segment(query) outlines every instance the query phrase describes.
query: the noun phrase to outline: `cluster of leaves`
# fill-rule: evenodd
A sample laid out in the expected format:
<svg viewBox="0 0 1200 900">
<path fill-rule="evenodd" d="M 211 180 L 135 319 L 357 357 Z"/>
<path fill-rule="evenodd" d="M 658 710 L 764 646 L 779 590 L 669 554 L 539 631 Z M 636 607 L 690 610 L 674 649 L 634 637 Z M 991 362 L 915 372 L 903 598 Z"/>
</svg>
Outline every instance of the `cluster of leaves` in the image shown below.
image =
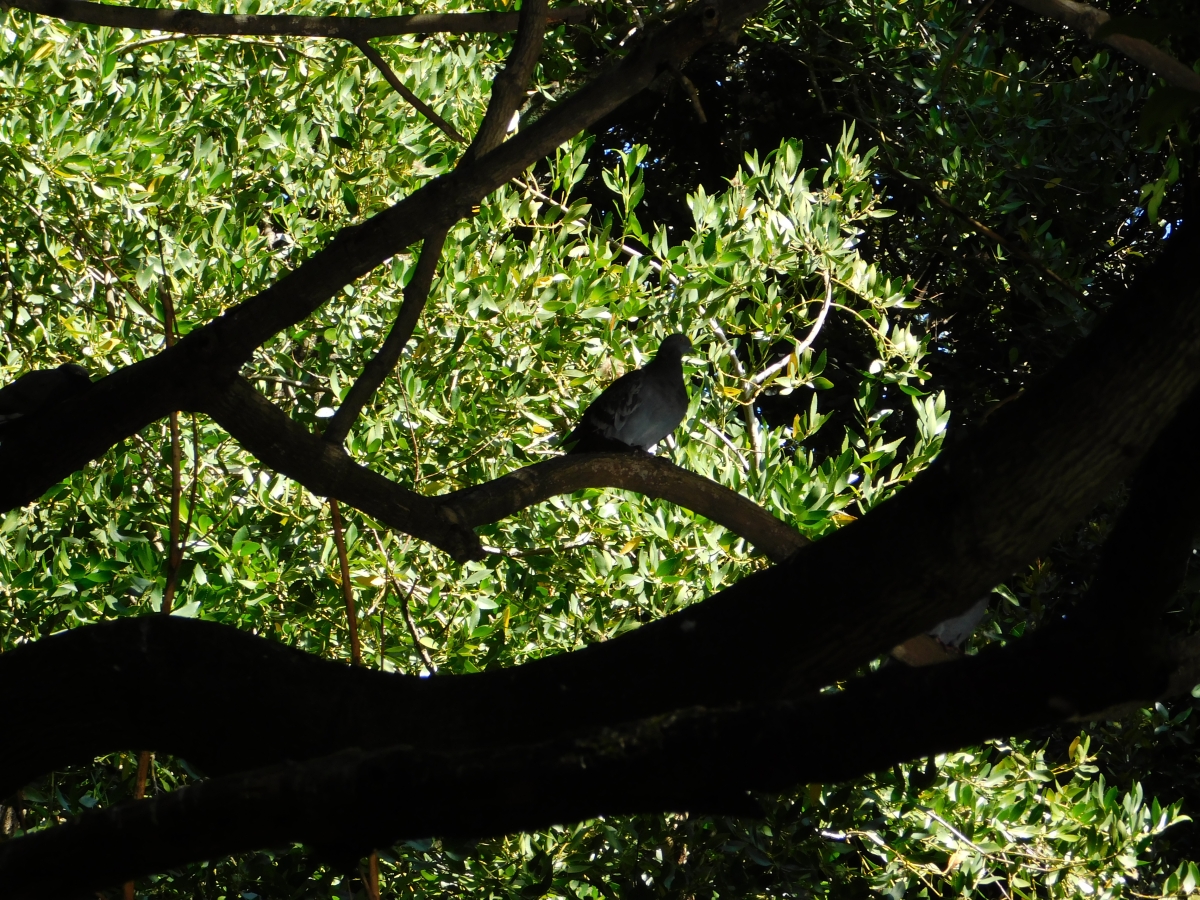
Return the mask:
<svg viewBox="0 0 1200 900">
<path fill-rule="evenodd" d="M 647 185 L 667 150 L 581 138 L 483 204 L 477 217 L 456 225 L 411 348 L 346 441 L 356 459 L 428 494 L 476 484 L 557 452 L 554 443 L 607 381 L 647 360 L 663 335 L 682 330 L 693 338 L 688 419 L 665 451 L 675 462 L 732 486 L 816 539 L 890 496 L 936 455 L 950 417 L 941 370 L 951 368 L 944 328 L 930 327 L 974 270 L 953 257 L 966 232 L 934 210 L 888 219 L 902 171 L 925 172 L 916 157 L 942 161 L 937 188 L 955 203 L 979 203 L 1067 276 L 1066 250 L 1020 173 L 1059 158 L 1063 110 L 1089 109 L 1070 132 L 1112 136 L 1137 89 L 1094 112 L 1115 79 L 1112 59 L 1098 54 L 1047 95 L 1031 90 L 1027 62 L 1000 37 L 972 42 L 943 86 L 928 75 L 964 23 L 953 3 L 779 4 L 763 28 L 807 51 L 827 44 L 811 23 L 868 54 L 892 84 L 896 140 L 859 153 L 869 116 L 846 116 L 828 141 L 785 141 L 739 157 L 716 185 L 686 186 L 688 227 L 670 227 Z M 248 40 L 165 41 L 8 15 L 0 34 L 0 141 L 5 375 L 83 358 L 98 376 L 161 348 L 163 299 L 170 294 L 184 331 L 263 287 L 352 219 L 378 210 L 454 164 L 457 146 L 405 107 L 353 50 L 331 44 Z M 1037 746 L 1013 742 L 937 759 L 925 778 L 919 767 L 764 801 L 763 821 L 640 815 L 462 846 L 414 840 L 383 854 L 385 890 L 424 896 L 857 896 L 1007 891 L 1013 896 L 1118 895 L 1137 870 L 1173 894 L 1195 886 L 1192 868 L 1164 869 L 1152 842 L 1181 817 L 1178 807 L 1143 802 L 1139 787 L 1108 788 L 1090 767 L 1086 739 L 1050 763 Z M 367 661 L 388 670 L 469 672 L 578 648 L 700 600 L 762 564 L 739 537 L 680 510 L 617 491 L 590 490 L 553 500 L 480 531 L 495 553 L 463 567 L 348 510 L 347 542 Z M 331 657 L 349 656 L 340 577 L 323 501 L 261 467 L 205 418 L 184 419 L 186 561 L 175 613 L 225 622 Z M 0 526 L 0 650 L 84 623 L 155 612 L 163 596 L 169 484 L 165 426 L 150 427 Z M 297 420 L 319 430 L 385 334 L 415 261 L 406 252 L 264 347 L 247 374 Z M 395 38 L 385 45 L 397 73 L 465 133 L 473 131 L 506 41 Z M 142 884 L 154 896 L 347 896 L 341 877 L 293 849 L 189 867 Z M 19 825 L 31 830 L 131 795 L 132 757 L 117 754 L 25 789 Z M 1001 259 L 1005 287 L 972 326 L 1003 333 L 1031 302 L 1064 343 L 1087 321 L 1074 298 Z M 555 97 L 581 51 L 557 28 L 548 39 L 537 97 Z M 1093 233 L 1116 234 L 1137 192 L 1121 179 Z M 154 789 L 170 790 L 196 776 L 181 759 L 153 765 Z M 986 639 L 1002 639 L 1025 625 L 997 616 Z M 1031 592 L 1009 594 L 1024 617 Z M 921 266 L 943 250 L 953 263 Z"/>
</svg>

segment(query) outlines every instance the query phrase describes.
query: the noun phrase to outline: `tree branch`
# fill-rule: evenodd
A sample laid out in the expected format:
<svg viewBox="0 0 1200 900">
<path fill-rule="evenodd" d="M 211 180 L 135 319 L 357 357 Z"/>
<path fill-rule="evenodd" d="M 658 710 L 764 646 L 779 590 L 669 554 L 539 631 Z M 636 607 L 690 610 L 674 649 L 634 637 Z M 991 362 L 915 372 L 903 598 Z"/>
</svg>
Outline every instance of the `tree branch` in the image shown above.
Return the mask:
<svg viewBox="0 0 1200 900">
<path fill-rule="evenodd" d="M 352 42 L 380 72 L 392 88 L 405 100 L 454 141 L 465 144 L 466 140 L 457 130 L 425 103 L 401 81 L 381 54 L 364 39 L 356 39 Z"/>
<path fill-rule="evenodd" d="M 1195 666 L 1196 659 L 1145 646 L 1132 648 L 1124 635 L 1107 633 L 1108 639 L 1068 626 L 974 657 L 921 670 L 894 666 L 857 681 L 839 693 L 721 710 L 693 708 L 575 738 L 438 753 L 406 746 L 373 751 L 352 749 L 330 756 L 204 781 L 144 802 L 84 814 L 69 823 L 0 844 L 0 892 L 13 899 L 79 895 L 129 877 L 266 846 L 301 841 L 338 856 L 354 857 L 403 839 L 437 835 L 452 839 L 477 838 L 596 817 L 654 811 L 757 815 L 749 790 L 780 792 L 807 781 L 836 781 L 878 770 L 890 764 L 1052 724 L 1124 701 L 1148 702 L 1162 696 L 1173 674 Z M 928 717 L 930 707 L 954 709 L 954 716 Z"/>
<path fill-rule="evenodd" d="M 1113 33 L 1101 37 L 1098 42 L 1106 44 L 1147 68 L 1152 72 L 1174 86 L 1200 94 L 1200 75 L 1169 54 L 1147 41 L 1118 33 Z M 1093 6 L 1068 0 L 1009 0 L 1041 15 L 1056 19 L 1072 28 L 1082 31 L 1090 40 L 1102 25 L 1111 19 L 1110 14 Z"/>
<path fill-rule="evenodd" d="M 436 545 L 457 560 L 482 558 L 483 553 L 474 532 L 437 503 L 355 463 L 340 447 L 313 434 L 263 397 L 246 379 L 239 377 L 231 381 L 225 391 L 207 398 L 202 408 L 241 445 L 273 470 L 296 480 L 318 496 L 336 498 L 389 526 Z"/>
<path fill-rule="evenodd" d="M 474 140 L 464 156 L 463 162 L 467 164 L 485 156 L 503 141 L 514 113 L 519 109 L 542 47 L 546 24 L 547 0 L 524 0 L 520 13 L 518 35 L 505 67 L 495 79 L 484 119 Z"/>
<path fill-rule="evenodd" d="M 1200 431 L 1200 392 L 1196 392 L 1139 469 L 1131 499 L 1106 544 L 1101 568 L 1076 619 L 974 657 L 923 671 L 893 667 L 856 680 L 840 693 L 726 709 L 687 708 L 579 737 L 558 737 L 506 746 L 502 740 L 464 751 L 436 752 L 405 746 L 351 751 L 199 783 L 145 803 L 118 806 L 0 846 L 0 891 L 17 900 L 63 891 L 80 892 L 175 865 L 300 840 L 344 856 L 357 856 L 409 836 L 480 837 L 603 815 L 668 810 L 756 814 L 748 790 L 781 791 L 803 781 L 844 779 L 912 758 L 1105 710 L 1118 704 L 1156 699 L 1196 666 L 1197 643 L 1180 644 L 1172 654 L 1148 636 L 1183 577 L 1200 511 L 1200 483 L 1191 479 L 1172 515 L 1153 516 L 1158 466 Z M 923 712 L 935 703 L 956 713 L 930 722 Z M 301 667 L 293 651 L 279 650 L 292 668 Z M 478 678 L 450 677 L 456 683 L 478 686 Z M 507 772 L 505 780 L 485 777 L 496 770 Z M 333 819 L 326 811 L 336 804 L 343 814 Z M 72 859 L 72 867 L 51 865 L 57 859 Z M 1124 617 L 1106 614 L 1123 607 Z"/>
<path fill-rule="evenodd" d="M 323 432 L 324 440 L 341 446 L 358 415 L 394 368 L 410 338 L 425 306 L 445 241 L 446 232 L 433 233 L 424 241 L 414 273 L 405 288 L 402 306 L 383 344 L 373 358 L 368 362 Z"/>
<path fill-rule="evenodd" d="M 440 496 L 433 501 L 470 528 L 499 521 L 525 508 L 555 496 L 589 488 L 606 487 L 628 490 L 676 504 L 718 523 L 744 538 L 774 562 L 783 561 L 809 542 L 800 533 L 752 501 L 713 481 L 654 456 L 619 452 L 567 455 L 523 468 L 491 481 Z"/>
<path fill-rule="evenodd" d="M 317 495 L 337 498 L 392 528 L 430 542 L 458 560 L 483 558 L 483 551 L 471 528 L 500 520 L 551 497 L 588 488 L 609 487 L 631 490 L 672 502 L 712 519 L 750 541 L 772 560 L 783 560 L 808 542 L 799 533 L 751 501 L 709 479 L 647 454 L 605 453 L 564 456 L 509 473 L 493 481 L 436 497 L 424 497 L 358 464 L 329 441 L 318 438 L 263 397 L 247 380 L 238 378 L 225 393 L 212 398 L 202 409 L 266 466 L 297 481 Z M 359 381 L 388 372 L 382 365 L 364 372 Z M 399 338 L 387 349 L 389 354 L 399 347 Z"/>
<path fill-rule="evenodd" d="M 250 766 L 323 755 L 351 743 L 368 750 L 402 743 L 431 750 L 524 744 L 693 706 L 718 707 L 795 696 L 850 677 L 865 661 L 971 605 L 978 597 L 1042 550 L 1127 477 L 1200 381 L 1200 315 L 1193 261 L 1200 252 L 1200 240 L 1181 228 L 1163 257 L 1052 374 L 988 418 L 978 431 L 952 443 L 937 463 L 897 496 L 841 530 L 685 610 L 581 651 L 463 678 L 439 676 L 425 679 L 346 669 L 211 623 L 156 616 L 79 628 L 0 655 L 0 680 L 12 720 L 26 723 L 26 740 L 0 743 L 0 797 L 50 768 L 134 743 L 177 754 L 215 774 Z M 169 686 L 203 677 L 212 707 L 174 705 Z M 557 700 L 529 716 L 513 716 L 505 698 L 551 695 Z M 74 723 L 68 748 L 55 724 L 65 715 Z M 711 662 L 734 653 L 743 662 L 734 670 Z M 1129 555 L 1131 576 L 1144 577 L 1138 551 Z M 367 714 L 382 708 L 405 709 L 405 715 L 380 717 Z M 1147 540 L 1145 554 L 1170 543 L 1160 537 Z M 1114 596 L 1141 597 L 1142 586 L 1115 591 Z M 257 698 L 268 689 L 277 700 L 265 709 Z M 898 533 L 921 534 L 920 542 L 897 541 Z M 257 735 L 252 745 L 235 738 L 248 729 Z M 80 682 L 92 686 L 87 697 L 76 702 Z M 299 429 L 328 453 L 338 451 Z"/>
<path fill-rule="evenodd" d="M 187 35 L 222 36 L 244 35 L 342 38 L 353 41 L 404 34 L 443 33 L 502 33 L 517 30 L 518 13 L 489 12 L 369 17 L 342 16 L 254 15 L 215 14 L 183 9 L 152 9 L 121 6 L 78 0 L 6 0 L 4 5 L 41 15 L 85 24 L 137 30 L 155 30 Z M 548 23 L 585 23 L 594 16 L 589 7 L 568 7 L 548 12 Z"/>
</svg>

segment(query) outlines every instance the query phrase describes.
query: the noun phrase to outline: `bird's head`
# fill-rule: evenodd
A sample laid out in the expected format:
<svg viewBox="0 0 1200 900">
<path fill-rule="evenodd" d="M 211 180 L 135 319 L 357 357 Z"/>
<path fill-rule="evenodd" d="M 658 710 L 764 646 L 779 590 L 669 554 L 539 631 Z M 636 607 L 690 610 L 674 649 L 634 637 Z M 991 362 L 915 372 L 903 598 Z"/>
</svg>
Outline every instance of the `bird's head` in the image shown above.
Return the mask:
<svg viewBox="0 0 1200 900">
<path fill-rule="evenodd" d="M 681 360 L 686 355 L 693 351 L 693 346 L 689 339 L 683 334 L 672 334 L 664 339 L 657 354 L 658 358 Z"/>
</svg>

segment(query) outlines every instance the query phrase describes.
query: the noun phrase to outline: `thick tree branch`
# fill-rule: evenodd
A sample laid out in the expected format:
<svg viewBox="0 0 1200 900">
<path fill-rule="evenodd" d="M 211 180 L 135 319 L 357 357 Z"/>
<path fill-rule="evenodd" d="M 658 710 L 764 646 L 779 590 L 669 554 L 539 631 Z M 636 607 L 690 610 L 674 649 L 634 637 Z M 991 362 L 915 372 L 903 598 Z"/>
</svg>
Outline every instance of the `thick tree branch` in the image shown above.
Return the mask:
<svg viewBox="0 0 1200 900">
<path fill-rule="evenodd" d="M 310 432 L 261 395 L 249 382 L 240 377 L 231 380 L 224 391 L 208 398 L 200 410 L 207 413 L 246 449 L 271 468 L 297 481 L 319 496 L 335 498 L 369 515 L 380 522 L 438 546 L 457 560 L 480 558 L 483 552 L 473 531 L 433 501 L 355 463 L 340 447 Z"/>
<path fill-rule="evenodd" d="M 325 754 L 353 742 L 366 750 L 401 743 L 433 750 L 527 743 L 692 706 L 717 707 L 797 695 L 848 677 L 865 661 L 971 605 L 980 595 L 1040 552 L 1132 471 L 1200 381 L 1200 314 L 1193 262 L 1200 254 L 1200 239 L 1181 229 L 1162 259 L 1052 374 L 945 451 L 942 459 L 900 494 L 858 521 L 692 607 L 585 650 L 465 678 L 412 678 L 339 668 L 216 625 L 155 617 L 79 629 L 0 655 L 0 680 L 13 720 L 28 724 L 24 741 L 0 743 L 0 796 L 47 768 L 135 743 L 182 755 L 211 772 Z M 152 692 L 194 677 L 210 684 L 215 713 L 194 705 L 184 709 Z M 554 696 L 532 716 L 513 716 L 506 700 L 516 696 Z M 75 723 L 72 748 L 57 746 L 63 715 Z M 405 715 L 377 717 L 357 713 L 361 709 L 405 709 Z M 223 738 L 244 733 L 243 725 L 257 736 L 251 744 Z M 276 700 L 267 708 L 257 701 L 268 684 Z M 741 661 L 737 668 L 712 664 L 732 654 Z M 1169 542 L 1160 537 L 1147 542 L 1146 554 Z M 920 534 L 919 542 L 896 540 L 897 534 Z M 93 689 L 77 702 L 79 682 Z"/>
<path fill-rule="evenodd" d="M 3 5 L 37 14 L 85 24 L 139 30 L 154 30 L 188 35 L 229 36 L 233 35 L 319 37 L 360 40 L 404 34 L 441 33 L 502 33 L 517 30 L 519 14 L 494 12 L 367 17 L 337 16 L 259 15 L 214 14 L 184 9 L 150 9 L 97 3 L 86 0 L 7 0 Z M 594 16 L 588 7 L 569 7 L 548 12 L 550 24 L 587 22 Z"/>
<path fill-rule="evenodd" d="M 357 417 L 394 368 L 410 338 L 426 302 L 444 245 L 446 232 L 430 234 L 423 243 L 415 270 L 404 290 L 404 299 L 399 312 L 383 344 L 375 355 L 366 365 L 323 432 L 323 439 L 339 446 L 343 443 Z"/>
<path fill-rule="evenodd" d="M 753 544 L 761 553 L 778 563 L 809 543 L 800 533 L 750 500 L 716 482 L 648 454 L 594 453 L 564 456 L 517 470 L 492 481 L 434 498 L 435 502 L 464 524 L 473 527 L 502 520 L 527 507 L 555 496 L 595 487 L 609 487 L 633 491 L 655 499 L 663 499 L 717 522 Z"/>
<path fill-rule="evenodd" d="M 781 791 L 803 781 L 842 780 L 912 758 L 1093 713 L 1124 703 L 1156 699 L 1195 667 L 1195 642 L 1168 650 L 1150 635 L 1158 614 L 1182 581 L 1200 511 L 1200 484 L 1192 480 L 1170 515 L 1153 515 L 1158 466 L 1200 432 L 1200 391 L 1162 435 L 1140 469 L 1129 503 L 1106 544 L 1102 566 L 1076 620 L 969 659 L 922 671 L 894 667 L 857 680 L 841 693 L 717 710 L 694 707 L 590 734 L 453 752 L 432 752 L 405 746 L 373 751 L 352 749 L 317 759 L 204 782 L 145 803 L 121 806 L 0 846 L 0 888 L 7 898 L 42 897 L 47 891 L 80 893 L 179 864 L 298 840 L 351 857 L 410 836 L 479 837 L 602 815 L 667 810 L 755 814 L 748 790 Z M 314 668 L 292 651 L 270 651 L 291 676 Z M 935 705 L 956 713 L 930 720 L 923 712 Z M 363 683 L 358 703 L 377 699 Z M 72 867 L 53 866 L 55 859 L 72 859 Z M 461 685 L 478 679 L 450 678 Z"/>
<path fill-rule="evenodd" d="M 261 344 L 284 329 L 304 319 L 347 285 L 424 236 L 447 230 L 491 192 L 651 83 L 661 69 L 680 63 L 701 47 L 734 33 L 744 19 L 762 7 L 766 0 L 702 0 L 633 49 L 622 61 L 483 158 L 427 184 L 408 198 L 357 226 L 345 229 L 326 247 L 270 287 L 206 325 L 195 328 L 175 346 L 97 382 L 82 401 L 61 406 L 54 417 L 43 417 L 0 445 L 0 471 L 21 473 L 21 477 L 0 480 L 0 511 L 32 501 L 53 484 L 105 453 L 109 448 L 174 409 L 201 409 L 206 395 L 220 390 Z"/>
<path fill-rule="evenodd" d="M 1147 41 L 1118 33 L 1112 33 L 1099 38 L 1099 42 L 1111 47 L 1144 66 L 1170 84 L 1200 94 L 1200 75 L 1169 54 Z M 1093 6 L 1068 0 L 1009 0 L 1041 15 L 1056 19 L 1092 38 L 1100 27 L 1111 19 L 1110 14 Z"/>
<path fill-rule="evenodd" d="M 835 781 L 878 770 L 890 764 L 1052 724 L 1124 702 L 1146 703 L 1162 696 L 1174 673 L 1194 667 L 1197 659 L 1144 645 L 1132 646 L 1125 635 L 1067 627 L 974 657 L 926 669 L 890 668 L 854 683 L 838 694 L 719 710 L 692 708 L 580 737 L 454 752 L 432 752 L 405 746 L 372 751 L 353 749 L 325 757 L 202 782 L 149 801 L 86 814 L 64 825 L 0 845 L 0 892 L 14 899 L 81 895 L 121 879 L 264 846 L 301 841 L 340 856 L 354 857 L 405 837 L 477 838 L 601 816 L 666 810 L 756 815 L 747 790 L 781 792 L 806 781 Z M 929 708 L 952 709 L 955 715 L 929 717 Z"/>
</svg>

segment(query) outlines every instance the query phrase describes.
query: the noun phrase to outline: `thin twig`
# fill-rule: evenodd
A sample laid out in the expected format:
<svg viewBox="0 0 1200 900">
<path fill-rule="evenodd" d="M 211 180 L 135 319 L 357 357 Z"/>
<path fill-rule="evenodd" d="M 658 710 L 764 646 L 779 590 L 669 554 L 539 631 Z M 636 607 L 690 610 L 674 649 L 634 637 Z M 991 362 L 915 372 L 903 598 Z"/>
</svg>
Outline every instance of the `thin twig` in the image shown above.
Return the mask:
<svg viewBox="0 0 1200 900">
<path fill-rule="evenodd" d="M 672 73 L 682 86 L 689 97 L 695 113 L 700 124 L 707 124 L 707 117 L 701 103 L 698 91 L 694 84 L 682 71 L 678 66 L 672 66 Z"/>
<path fill-rule="evenodd" d="M 351 657 L 353 665 L 362 666 L 362 662 L 353 589 L 351 585 L 347 554 L 339 502 L 334 498 L 330 498 L 329 502 L 341 576 L 343 594 L 348 618 L 351 647 Z"/>
<path fill-rule="evenodd" d="M 801 58 L 801 60 L 808 69 L 812 86 L 823 115 L 828 115 L 829 111 L 822 91 L 817 78 L 815 69 L 812 64 L 807 61 L 807 59 Z"/>
<path fill-rule="evenodd" d="M 553 205 L 565 214 L 570 212 L 571 208 L 532 185 L 515 177 L 510 179 L 510 183 L 546 203 Z M 634 259 L 644 259 L 647 263 L 661 278 L 663 274 L 663 268 L 660 262 L 652 257 L 648 257 L 640 251 L 626 244 L 611 240 L 607 242 L 610 247 Z M 666 277 L 674 285 L 679 285 L 680 281 L 673 273 L 667 272 Z M 594 233 L 595 229 L 592 223 L 584 218 L 589 233 Z"/>
<path fill-rule="evenodd" d="M 261 381 L 266 382 L 289 386 L 319 393 L 333 393 L 332 389 L 327 386 L 322 386 L 314 382 L 304 382 L 279 376 L 262 375 L 256 374 L 251 376 L 251 380 L 257 382 Z"/>
<path fill-rule="evenodd" d="M 1200 73 L 1196 73 L 1192 68 L 1148 41 L 1117 32 L 1102 35 L 1097 41 L 1110 46 L 1144 66 L 1170 84 L 1200 95 Z M 1073 0 L 1009 0 L 1039 14 L 1057 19 L 1070 27 L 1080 30 L 1090 39 L 1094 39 L 1098 30 L 1112 18 L 1109 13 L 1087 4 Z"/>
<path fill-rule="evenodd" d="M 1060 285 L 1078 300 L 1085 308 L 1094 309 L 1092 301 L 1073 285 L 1034 256 L 994 230 L 973 217 L 968 213 L 945 199 L 935 189 L 922 184 L 923 191 L 935 202 L 969 224 L 975 230 L 1003 247 L 1023 261 L 1034 267 Z"/>
<path fill-rule="evenodd" d="M 412 483 L 415 490 L 422 478 L 421 469 L 421 448 L 417 437 L 412 407 L 404 384 L 402 380 L 398 382 L 404 407 L 405 419 L 412 449 L 413 463 Z"/>
<path fill-rule="evenodd" d="M 169 543 L 166 580 L 161 605 L 161 612 L 168 615 L 172 610 L 182 558 L 182 542 L 180 528 L 180 509 L 182 494 L 181 455 L 181 441 L 177 409 L 169 413 L 170 452 L 171 456 L 171 487 L 169 517 Z M 156 235 L 163 276 L 160 286 L 163 310 L 163 324 L 166 347 L 173 347 L 176 341 L 177 325 L 172 293 L 170 289 L 161 232 L 156 229 Z"/>
<path fill-rule="evenodd" d="M 743 388 L 742 398 L 738 401 L 746 428 L 750 439 L 754 457 L 753 464 L 756 469 L 761 460 L 762 454 L 761 441 L 758 433 L 756 416 L 753 409 L 752 398 L 746 400 L 746 388 Z M 719 323 L 715 318 L 710 321 L 712 329 L 729 352 L 729 356 L 738 378 L 743 384 L 747 384 L 747 376 L 734 348 Z"/>
<path fill-rule="evenodd" d="M 1094 311 L 1095 307 L 1090 299 L 1065 279 L 1031 254 L 954 204 L 942 197 L 939 192 L 918 177 L 902 171 L 881 158 L 881 163 L 891 172 L 919 189 L 930 199 L 969 225 L 977 232 L 995 242 L 1026 263 L 1034 267 L 1044 275 L 1057 283 L 1072 295 L 1086 308 Z M 876 127 L 875 129 L 885 143 L 889 141 L 885 133 Z"/>
<path fill-rule="evenodd" d="M 133 800 L 140 800 L 144 798 L 150 764 L 154 755 L 149 751 L 144 750 L 139 753 L 137 770 L 133 795 Z M 132 879 L 124 883 L 123 888 L 124 900 L 136 900 L 135 883 Z"/>
<path fill-rule="evenodd" d="M 583 537 L 575 541 L 552 548 L 547 547 L 541 548 L 513 548 L 505 549 L 485 544 L 480 546 L 484 552 L 490 555 L 497 555 L 512 558 L 519 558 L 535 556 L 557 555 L 566 550 L 578 549 L 594 542 L 594 536 L 587 532 Z"/>
<path fill-rule="evenodd" d="M 364 39 L 355 39 L 351 41 L 376 67 L 396 92 L 454 141 L 467 144 L 467 139 L 423 101 L 401 81 L 381 54 Z"/>
<path fill-rule="evenodd" d="M 711 432 L 735 454 L 741 463 L 744 469 L 748 470 L 750 467 L 750 463 L 728 436 L 705 420 L 701 419 L 701 424 Z"/>
<path fill-rule="evenodd" d="M 757 386 L 763 384 L 766 380 L 787 366 L 792 360 L 796 360 L 798 365 L 801 355 L 811 346 L 821 329 L 833 304 L 832 282 L 828 270 L 823 273 L 826 286 L 826 296 L 820 312 L 807 336 L 794 348 L 792 352 L 754 376 L 750 381 Z"/>
<path fill-rule="evenodd" d="M 421 642 L 421 636 L 410 610 L 409 603 L 417 581 L 414 579 L 407 593 L 400 591 L 398 586 L 394 586 L 400 601 L 401 612 L 419 655 L 430 674 L 436 673 L 437 669 L 428 651 Z"/>
<path fill-rule="evenodd" d="M 996 0 L 986 0 L 963 31 L 943 65 L 943 79 L 956 66 L 957 62 L 969 39 L 977 29 L 984 16 L 989 12 Z"/>
</svg>

